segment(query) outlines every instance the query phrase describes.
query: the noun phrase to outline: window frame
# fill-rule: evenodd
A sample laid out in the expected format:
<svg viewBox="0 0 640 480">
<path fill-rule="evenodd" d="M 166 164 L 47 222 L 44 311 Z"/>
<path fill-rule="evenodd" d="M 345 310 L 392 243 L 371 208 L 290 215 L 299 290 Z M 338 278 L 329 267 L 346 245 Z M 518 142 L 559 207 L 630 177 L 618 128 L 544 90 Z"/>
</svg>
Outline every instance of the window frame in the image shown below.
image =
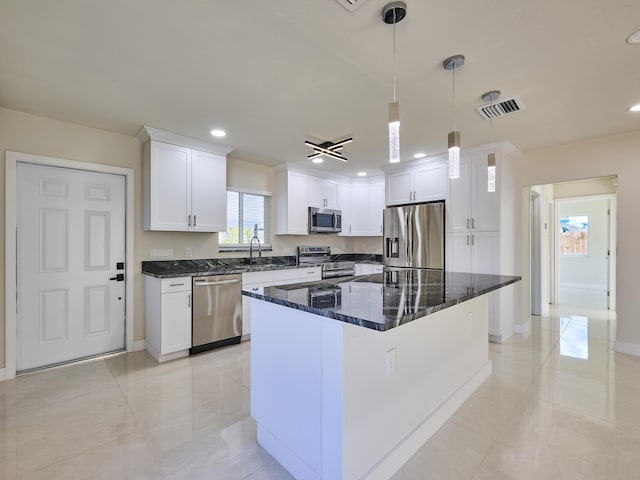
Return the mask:
<svg viewBox="0 0 640 480">
<path fill-rule="evenodd" d="M 229 192 L 235 192 L 240 194 L 239 203 L 239 214 L 238 219 L 240 231 L 243 220 L 243 208 L 242 195 L 252 195 L 265 197 L 269 199 L 268 212 L 263 213 L 265 236 L 265 242 L 260 245 L 262 251 L 271 251 L 273 239 L 272 218 L 265 218 L 265 213 L 272 217 L 273 199 L 272 192 L 234 187 L 226 186 L 225 196 Z M 218 249 L 220 252 L 249 251 L 251 245 L 245 244 L 220 244 L 223 232 L 218 233 Z M 266 243 L 267 237 L 269 241 Z"/>
</svg>

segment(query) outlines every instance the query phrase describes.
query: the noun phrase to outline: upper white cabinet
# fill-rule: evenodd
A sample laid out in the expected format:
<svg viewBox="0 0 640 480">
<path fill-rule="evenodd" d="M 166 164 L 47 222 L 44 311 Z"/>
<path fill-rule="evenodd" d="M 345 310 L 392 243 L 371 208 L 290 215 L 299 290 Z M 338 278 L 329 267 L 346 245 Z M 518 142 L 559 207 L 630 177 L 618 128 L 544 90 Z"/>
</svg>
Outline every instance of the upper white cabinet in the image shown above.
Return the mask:
<svg viewBox="0 0 640 480">
<path fill-rule="evenodd" d="M 276 205 L 275 234 L 308 235 L 308 175 L 289 170 L 276 171 Z"/>
<path fill-rule="evenodd" d="M 328 208 L 335 209 L 339 207 L 338 182 L 318 177 L 310 176 L 308 178 L 308 206 L 323 208 Z"/>
<path fill-rule="evenodd" d="M 502 181 L 504 167 L 501 152 L 496 152 L 496 192 L 488 192 L 487 185 L 487 154 L 482 152 L 462 152 L 460 166 L 460 178 L 451 180 L 448 207 L 447 230 L 451 232 L 464 232 L 469 230 L 480 231 L 495 231 L 501 229 L 500 220 L 502 189 Z"/>
<path fill-rule="evenodd" d="M 447 189 L 447 162 L 440 158 L 431 159 L 426 163 L 412 164 L 412 166 L 393 166 L 394 170 L 386 174 L 386 205 L 393 205 L 428 202 L 446 199 Z M 397 167 L 403 170 L 396 171 Z"/>
<path fill-rule="evenodd" d="M 343 216 L 343 234 L 350 236 L 382 236 L 383 211 L 385 206 L 385 201 L 384 194 L 385 190 L 384 181 L 373 181 L 373 183 L 351 183 L 349 186 L 349 212 L 345 219 Z"/>
<path fill-rule="evenodd" d="M 487 186 L 487 162 L 488 146 L 461 150 L 460 178 L 450 180 L 449 193 L 446 205 L 446 269 L 452 271 L 511 275 L 516 274 L 516 225 L 519 220 L 516 214 L 516 205 L 518 200 L 514 157 L 519 152 L 511 145 L 505 141 L 495 145 L 496 161 L 496 185 L 495 192 L 489 192 Z M 516 286 L 489 293 L 489 333 L 492 340 L 502 342 L 513 334 L 514 322 L 516 315 Z"/>
<path fill-rule="evenodd" d="M 176 135 L 147 127 L 143 127 L 137 137 L 143 144 L 143 226 L 145 230 L 211 232 L 226 231 L 226 155 L 232 149 Z"/>
</svg>

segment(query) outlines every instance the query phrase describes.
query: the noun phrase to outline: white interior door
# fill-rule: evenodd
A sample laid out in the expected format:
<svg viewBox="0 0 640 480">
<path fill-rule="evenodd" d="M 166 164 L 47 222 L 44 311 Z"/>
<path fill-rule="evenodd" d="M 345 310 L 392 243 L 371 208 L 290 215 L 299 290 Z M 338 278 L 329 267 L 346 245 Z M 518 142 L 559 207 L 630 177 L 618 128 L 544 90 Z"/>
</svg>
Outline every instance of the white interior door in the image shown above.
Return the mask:
<svg viewBox="0 0 640 480">
<path fill-rule="evenodd" d="M 125 176 L 23 163 L 17 164 L 17 372 L 123 349 L 125 344 Z"/>
</svg>

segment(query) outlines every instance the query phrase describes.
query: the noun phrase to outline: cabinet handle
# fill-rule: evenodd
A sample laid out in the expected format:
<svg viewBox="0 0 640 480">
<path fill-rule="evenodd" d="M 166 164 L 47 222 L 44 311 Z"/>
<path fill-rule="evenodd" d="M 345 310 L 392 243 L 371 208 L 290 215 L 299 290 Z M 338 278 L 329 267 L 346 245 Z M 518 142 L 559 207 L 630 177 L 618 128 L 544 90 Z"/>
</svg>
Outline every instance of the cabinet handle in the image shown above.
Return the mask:
<svg viewBox="0 0 640 480">
<path fill-rule="evenodd" d="M 173 284 L 170 284 L 171 287 L 183 286 L 186 284 L 182 283 L 177 283 Z"/>
<path fill-rule="evenodd" d="M 197 224 L 196 221 L 196 217 L 197 217 L 195 213 L 193 216 L 193 227 L 195 228 Z"/>
<path fill-rule="evenodd" d="M 188 226 L 191 227 L 191 214 L 189 214 L 188 217 Z"/>
<path fill-rule="evenodd" d="M 466 229 L 469 229 L 470 227 L 470 220 L 468 217 L 466 220 Z"/>
<path fill-rule="evenodd" d="M 470 240 L 469 235 L 466 235 L 466 245 L 469 246 L 470 244 Z"/>
<path fill-rule="evenodd" d="M 472 234 L 471 237 L 471 244 L 472 246 L 475 245 L 475 235 Z"/>
<path fill-rule="evenodd" d="M 416 201 L 416 192 L 414 189 L 413 194 L 413 201 Z"/>
<path fill-rule="evenodd" d="M 189 294 L 188 297 L 188 307 L 191 308 L 191 294 Z"/>
<path fill-rule="evenodd" d="M 475 229 L 475 218 L 471 218 L 471 228 L 474 229 Z"/>
</svg>

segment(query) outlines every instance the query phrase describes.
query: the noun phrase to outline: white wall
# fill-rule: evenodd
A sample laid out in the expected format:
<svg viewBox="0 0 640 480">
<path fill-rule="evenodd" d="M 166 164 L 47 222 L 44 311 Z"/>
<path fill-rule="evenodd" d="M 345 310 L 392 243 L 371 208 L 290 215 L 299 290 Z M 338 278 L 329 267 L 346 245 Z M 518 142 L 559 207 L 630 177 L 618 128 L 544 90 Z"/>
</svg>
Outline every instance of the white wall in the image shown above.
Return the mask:
<svg viewBox="0 0 640 480">
<path fill-rule="evenodd" d="M 633 132 L 594 139 L 586 141 L 529 151 L 519 159 L 519 184 L 523 187 L 583 179 L 610 176 L 617 176 L 618 241 L 617 248 L 618 257 L 617 266 L 617 333 L 616 350 L 640 355 L 640 323 L 637 313 L 640 308 L 640 298 L 637 294 L 637 277 L 640 266 L 640 255 L 637 255 L 637 239 L 640 234 L 640 224 L 637 220 L 637 207 L 640 203 L 640 190 L 638 183 L 640 176 L 640 130 Z M 528 261 L 529 229 L 525 228 L 521 237 L 522 247 L 522 266 L 523 278 L 528 279 L 529 272 Z M 527 224 L 529 215 L 528 208 L 522 207 L 522 224 L 524 228 Z M 525 307 L 522 315 L 527 316 Z M 522 291 L 528 291 L 528 287 Z"/>
</svg>

